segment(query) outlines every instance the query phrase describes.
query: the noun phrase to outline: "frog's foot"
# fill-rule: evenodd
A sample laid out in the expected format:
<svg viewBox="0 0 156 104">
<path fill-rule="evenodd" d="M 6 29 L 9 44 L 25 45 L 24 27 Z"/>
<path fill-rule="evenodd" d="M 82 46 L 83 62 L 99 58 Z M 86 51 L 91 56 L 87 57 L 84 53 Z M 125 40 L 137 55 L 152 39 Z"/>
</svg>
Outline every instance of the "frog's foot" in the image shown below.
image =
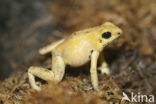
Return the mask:
<svg viewBox="0 0 156 104">
<path fill-rule="evenodd" d="M 35 82 L 35 76 L 36 76 L 44 80 L 49 81 L 53 80 L 54 78 L 54 73 L 51 71 L 47 69 L 39 67 L 35 67 L 33 66 L 29 68 L 28 71 L 28 76 L 30 84 L 32 88 L 38 91 L 42 90 L 41 89 Z"/>
<path fill-rule="evenodd" d="M 52 67 L 53 70 L 49 70 L 45 68 L 39 67 L 37 67 L 33 66 L 28 69 L 28 76 L 31 87 L 36 90 L 39 91 L 42 89 L 38 86 L 37 85 L 35 82 L 35 76 L 46 81 L 53 81 L 57 83 L 61 81 L 64 75 L 65 69 L 65 65 L 63 59 L 59 56 L 55 56 L 54 54 L 52 61 L 53 64 Z"/>
<path fill-rule="evenodd" d="M 108 68 L 107 64 L 102 64 L 99 68 L 98 66 L 98 70 L 99 70 L 101 74 L 105 74 L 110 75 L 111 74 L 110 71 L 109 66 Z"/>
<path fill-rule="evenodd" d="M 38 91 L 42 90 L 41 89 L 35 82 L 35 78 L 34 75 L 33 75 L 30 73 L 28 73 L 28 76 L 30 84 L 32 88 Z"/>
</svg>

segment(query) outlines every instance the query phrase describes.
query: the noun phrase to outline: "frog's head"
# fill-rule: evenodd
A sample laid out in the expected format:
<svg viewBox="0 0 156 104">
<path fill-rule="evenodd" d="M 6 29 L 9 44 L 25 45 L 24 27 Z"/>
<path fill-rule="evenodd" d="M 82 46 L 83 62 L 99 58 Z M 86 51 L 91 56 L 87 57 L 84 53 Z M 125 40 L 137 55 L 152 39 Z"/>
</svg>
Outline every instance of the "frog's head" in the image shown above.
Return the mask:
<svg viewBox="0 0 156 104">
<path fill-rule="evenodd" d="M 114 40 L 118 38 L 119 38 L 122 33 L 122 30 L 120 28 L 109 22 L 105 22 L 105 23 L 101 25 L 97 33 L 98 33 L 99 37 L 98 39 L 99 41 L 98 42 L 100 46 L 105 46 L 110 43 Z"/>
</svg>

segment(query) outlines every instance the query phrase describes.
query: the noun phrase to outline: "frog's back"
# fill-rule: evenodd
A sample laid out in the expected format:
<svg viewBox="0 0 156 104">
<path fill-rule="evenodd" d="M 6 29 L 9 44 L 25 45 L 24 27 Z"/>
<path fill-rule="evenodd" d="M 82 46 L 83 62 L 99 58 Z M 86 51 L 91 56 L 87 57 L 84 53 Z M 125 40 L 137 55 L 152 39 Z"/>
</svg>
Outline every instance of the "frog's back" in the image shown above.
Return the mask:
<svg viewBox="0 0 156 104">
<path fill-rule="evenodd" d="M 65 47 L 69 45 L 79 45 L 80 44 L 81 46 L 81 42 L 84 41 L 92 39 L 95 37 L 94 34 L 99 28 L 99 26 L 97 26 L 92 28 L 81 30 L 83 31 L 79 31 L 72 33 L 67 39 L 66 37 L 65 41 L 58 45 L 55 50 L 57 50 L 61 48 L 63 49 L 63 47 Z"/>
<path fill-rule="evenodd" d="M 65 62 L 72 65 L 73 66 L 80 66 L 84 64 L 89 61 L 89 57 L 91 53 L 91 50 L 93 50 L 95 43 L 94 45 L 95 39 L 94 41 L 95 37 L 94 33 L 93 28 L 91 29 L 86 29 L 82 31 L 79 31 L 74 33 L 63 42 L 55 48 L 54 52 L 62 56 Z"/>
<path fill-rule="evenodd" d="M 86 29 L 72 33 L 71 36 L 68 37 L 71 38 L 76 36 L 80 37 L 78 36 L 84 36 L 93 34 L 95 32 L 100 29 L 100 26 L 96 26 L 96 27 Z"/>
</svg>

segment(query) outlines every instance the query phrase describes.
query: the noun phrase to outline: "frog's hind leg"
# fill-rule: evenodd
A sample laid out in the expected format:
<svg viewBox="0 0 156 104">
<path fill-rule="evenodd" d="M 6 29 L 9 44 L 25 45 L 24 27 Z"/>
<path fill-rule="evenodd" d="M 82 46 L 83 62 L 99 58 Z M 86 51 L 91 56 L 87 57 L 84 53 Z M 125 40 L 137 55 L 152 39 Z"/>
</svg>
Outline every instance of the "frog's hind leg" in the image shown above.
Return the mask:
<svg viewBox="0 0 156 104">
<path fill-rule="evenodd" d="M 59 82 L 61 81 L 64 75 L 65 71 L 65 67 L 66 65 L 62 57 L 58 55 L 55 55 L 55 52 L 52 57 L 52 70 L 55 76 L 54 79 L 54 81 Z"/>
<path fill-rule="evenodd" d="M 28 70 L 28 76 L 30 84 L 32 88 L 39 91 L 40 89 L 40 87 L 36 85 L 35 80 L 35 76 L 36 76 L 44 80 L 49 81 L 54 79 L 54 73 L 51 71 L 47 69 L 41 67 L 31 66 Z"/>
<path fill-rule="evenodd" d="M 62 43 L 65 39 L 60 39 L 62 40 L 59 40 L 44 47 L 40 49 L 39 48 L 39 53 L 42 55 L 44 55 L 50 52 L 57 46 Z"/>
<path fill-rule="evenodd" d="M 40 78 L 46 81 L 53 81 L 57 83 L 57 82 L 61 81 L 64 75 L 65 69 L 65 65 L 63 59 L 59 56 L 53 56 L 52 61 L 52 70 L 49 70 L 41 67 L 37 67 L 33 66 L 28 69 L 28 76 L 31 87 L 38 91 L 41 90 L 39 86 L 36 85 L 35 80 L 35 76 Z"/>
</svg>

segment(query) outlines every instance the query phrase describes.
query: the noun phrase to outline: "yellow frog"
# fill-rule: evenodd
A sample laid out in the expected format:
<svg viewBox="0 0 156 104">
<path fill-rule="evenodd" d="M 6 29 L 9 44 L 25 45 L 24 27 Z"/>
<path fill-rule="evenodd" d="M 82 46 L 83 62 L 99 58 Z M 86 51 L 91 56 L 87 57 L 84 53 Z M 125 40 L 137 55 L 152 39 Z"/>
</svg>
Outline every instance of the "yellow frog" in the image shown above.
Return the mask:
<svg viewBox="0 0 156 104">
<path fill-rule="evenodd" d="M 43 55 L 52 52 L 52 64 L 51 69 L 53 70 L 50 70 L 40 67 L 31 66 L 28 70 L 28 76 L 31 87 L 39 91 L 41 88 L 35 84 L 35 76 L 36 76 L 46 81 L 50 81 L 59 82 L 61 81 L 64 75 L 65 71 L 65 67 L 68 63 L 71 66 L 76 67 L 81 66 L 85 64 L 91 60 L 91 65 L 90 69 L 91 77 L 91 81 L 94 89 L 98 91 L 98 84 L 97 69 L 99 69 L 103 73 L 110 74 L 109 68 L 108 68 L 106 63 L 103 57 L 103 55 L 99 55 L 101 53 L 105 46 L 106 46 L 110 43 L 116 39 L 122 34 L 122 30 L 113 24 L 109 22 L 107 22 L 103 24 L 102 25 L 87 29 L 86 29 L 72 33 L 68 38 L 59 40 L 47 46 L 40 49 L 39 53 Z M 98 58 L 100 56 L 101 66 L 97 68 L 97 64 Z"/>
</svg>

